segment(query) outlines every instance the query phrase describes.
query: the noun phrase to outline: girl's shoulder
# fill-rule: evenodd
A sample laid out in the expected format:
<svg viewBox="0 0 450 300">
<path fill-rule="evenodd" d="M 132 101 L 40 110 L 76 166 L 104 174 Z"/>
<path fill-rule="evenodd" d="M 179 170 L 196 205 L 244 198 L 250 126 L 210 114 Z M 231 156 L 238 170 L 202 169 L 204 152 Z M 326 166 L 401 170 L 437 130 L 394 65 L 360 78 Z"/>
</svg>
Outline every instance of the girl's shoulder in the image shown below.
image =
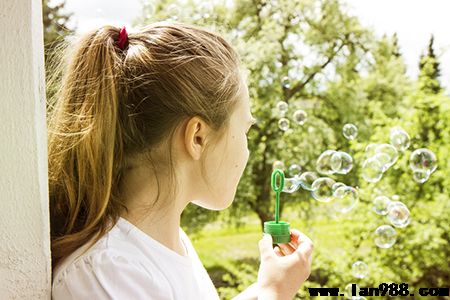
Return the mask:
<svg viewBox="0 0 450 300">
<path fill-rule="evenodd" d="M 158 299 L 171 299 L 167 283 L 143 266 L 139 251 L 123 235 L 123 231 L 115 226 L 93 245 L 86 244 L 78 249 L 56 266 L 53 274 L 52 293 L 52 299 L 143 299 L 152 296 Z M 149 291 L 154 294 L 149 296 Z"/>
</svg>

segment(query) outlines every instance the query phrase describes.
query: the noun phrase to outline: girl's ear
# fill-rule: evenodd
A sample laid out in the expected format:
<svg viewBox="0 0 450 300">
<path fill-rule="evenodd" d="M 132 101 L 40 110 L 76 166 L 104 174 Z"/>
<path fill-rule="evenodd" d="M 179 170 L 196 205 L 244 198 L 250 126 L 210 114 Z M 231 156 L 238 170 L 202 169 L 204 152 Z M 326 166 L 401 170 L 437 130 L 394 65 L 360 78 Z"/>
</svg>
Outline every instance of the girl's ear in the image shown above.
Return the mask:
<svg viewBox="0 0 450 300">
<path fill-rule="evenodd" d="M 188 154 L 195 160 L 199 160 L 206 146 L 206 138 L 210 130 L 210 128 L 201 118 L 197 117 L 192 117 L 187 123 L 185 128 L 184 135 L 185 146 Z"/>
</svg>

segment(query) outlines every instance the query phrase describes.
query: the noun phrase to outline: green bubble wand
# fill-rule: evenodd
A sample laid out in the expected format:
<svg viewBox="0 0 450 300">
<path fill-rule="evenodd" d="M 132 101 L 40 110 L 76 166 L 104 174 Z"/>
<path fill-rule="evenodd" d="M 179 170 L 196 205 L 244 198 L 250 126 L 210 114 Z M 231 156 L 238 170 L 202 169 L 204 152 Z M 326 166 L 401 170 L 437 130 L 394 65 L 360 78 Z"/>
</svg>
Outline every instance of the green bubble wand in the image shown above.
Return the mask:
<svg viewBox="0 0 450 300">
<path fill-rule="evenodd" d="M 279 210 L 280 194 L 284 187 L 284 181 L 285 177 L 283 171 L 279 169 L 274 169 L 272 173 L 271 180 L 271 189 L 275 192 L 276 196 L 275 221 L 270 221 L 264 222 L 264 232 L 270 234 L 273 240 L 273 244 L 285 244 L 290 242 L 290 224 L 279 220 Z M 277 179 L 279 179 L 279 183 L 277 185 Z"/>
</svg>

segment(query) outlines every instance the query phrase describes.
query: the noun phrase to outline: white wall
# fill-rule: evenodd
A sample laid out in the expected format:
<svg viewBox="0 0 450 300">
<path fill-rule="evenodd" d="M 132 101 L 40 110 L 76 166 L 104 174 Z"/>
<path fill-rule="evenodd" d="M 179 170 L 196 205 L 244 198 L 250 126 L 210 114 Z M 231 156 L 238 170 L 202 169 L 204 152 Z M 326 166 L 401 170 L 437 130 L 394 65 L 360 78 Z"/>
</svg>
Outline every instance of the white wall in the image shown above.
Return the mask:
<svg viewBox="0 0 450 300">
<path fill-rule="evenodd" d="M 50 257 L 47 164 L 47 141 L 45 115 L 45 97 L 42 18 L 41 0 L 0 0 L 0 156 L 0 299 L 50 299 L 51 270 Z"/>
</svg>

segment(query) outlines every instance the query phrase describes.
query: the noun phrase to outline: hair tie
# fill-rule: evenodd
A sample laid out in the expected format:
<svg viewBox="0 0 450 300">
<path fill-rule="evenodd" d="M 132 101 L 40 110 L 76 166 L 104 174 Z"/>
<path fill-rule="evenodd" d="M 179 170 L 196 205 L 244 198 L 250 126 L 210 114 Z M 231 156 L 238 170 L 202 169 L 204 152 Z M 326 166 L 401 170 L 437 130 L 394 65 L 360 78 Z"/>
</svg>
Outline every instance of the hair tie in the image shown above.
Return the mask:
<svg viewBox="0 0 450 300">
<path fill-rule="evenodd" d="M 120 49 L 124 50 L 126 44 L 128 40 L 128 35 L 125 26 L 123 26 L 120 31 L 119 33 L 119 37 L 117 43 Z"/>
</svg>

